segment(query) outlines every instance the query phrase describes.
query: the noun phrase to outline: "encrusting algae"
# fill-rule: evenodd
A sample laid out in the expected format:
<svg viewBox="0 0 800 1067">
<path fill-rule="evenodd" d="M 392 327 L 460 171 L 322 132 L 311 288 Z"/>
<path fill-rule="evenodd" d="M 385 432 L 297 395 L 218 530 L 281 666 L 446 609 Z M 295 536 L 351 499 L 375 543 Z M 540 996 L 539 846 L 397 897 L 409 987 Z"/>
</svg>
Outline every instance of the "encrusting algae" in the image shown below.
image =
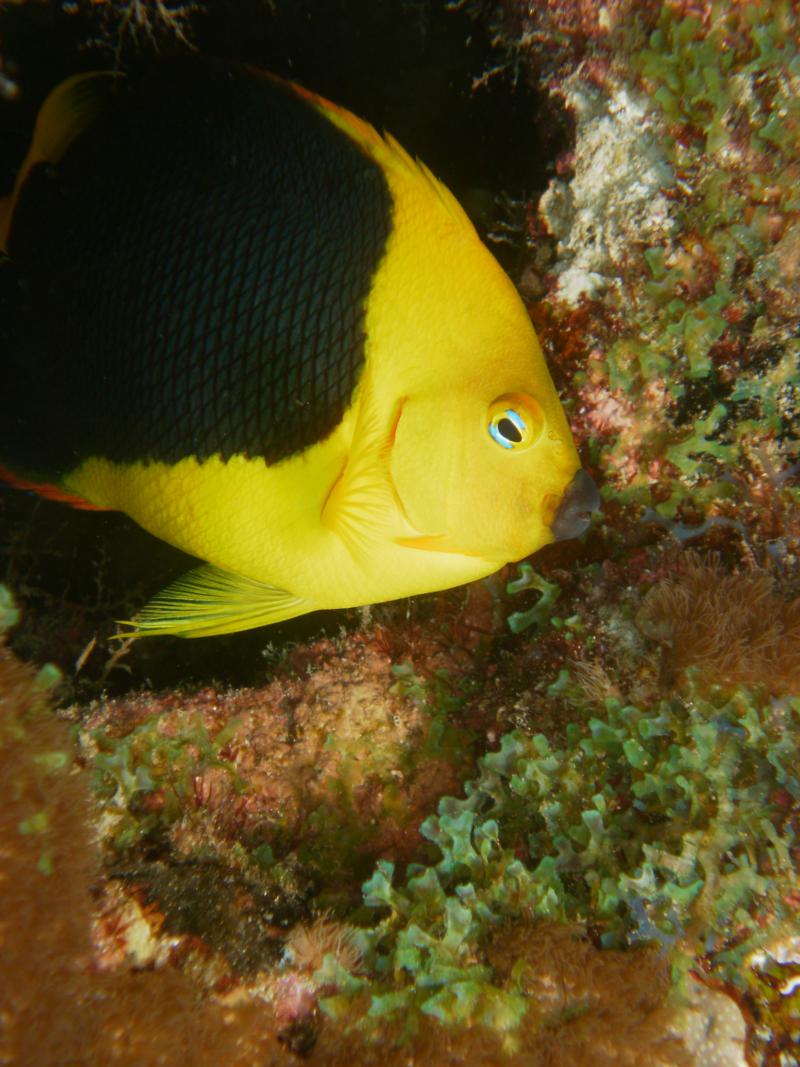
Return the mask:
<svg viewBox="0 0 800 1067">
<path fill-rule="evenodd" d="M 85 775 L 76 772 L 76 752 L 68 725 L 54 716 L 47 691 L 35 672 L 0 645 L 0 764 L 5 793 L 0 816 L 0 886 L 4 916 L 0 926 L 0 984 L 4 991 L 4 1016 L 0 1042 L 0 1059 L 9 1064 L 63 1065 L 136 1064 L 156 1062 L 156 1047 L 164 1043 L 173 1050 L 169 1062 L 199 1065 L 222 1061 L 234 1065 L 269 1063 L 260 1012 L 247 1006 L 231 1010 L 205 1003 L 195 984 L 175 970 L 139 974 L 127 966 L 112 974 L 97 970 L 90 933 L 95 888 L 102 873 L 91 821 L 91 799 Z"/>
</svg>

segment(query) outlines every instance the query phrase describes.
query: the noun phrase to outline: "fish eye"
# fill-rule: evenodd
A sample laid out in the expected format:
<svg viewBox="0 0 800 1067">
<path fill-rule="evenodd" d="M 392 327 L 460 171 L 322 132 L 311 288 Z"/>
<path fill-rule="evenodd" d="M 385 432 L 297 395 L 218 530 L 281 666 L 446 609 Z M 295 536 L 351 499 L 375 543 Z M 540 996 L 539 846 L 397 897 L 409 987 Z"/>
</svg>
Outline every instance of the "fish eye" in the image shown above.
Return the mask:
<svg viewBox="0 0 800 1067">
<path fill-rule="evenodd" d="M 530 445 L 538 436 L 538 432 L 541 428 L 541 416 L 538 406 L 531 398 L 512 395 L 497 398 L 490 407 L 488 415 L 488 432 L 492 439 L 502 448 L 509 451 L 519 451 Z"/>
<path fill-rule="evenodd" d="M 523 419 L 517 412 L 510 408 L 504 412 L 496 413 L 492 418 L 489 424 L 489 433 L 498 444 L 507 449 L 511 449 L 523 442 L 527 432 L 527 428 Z"/>
</svg>

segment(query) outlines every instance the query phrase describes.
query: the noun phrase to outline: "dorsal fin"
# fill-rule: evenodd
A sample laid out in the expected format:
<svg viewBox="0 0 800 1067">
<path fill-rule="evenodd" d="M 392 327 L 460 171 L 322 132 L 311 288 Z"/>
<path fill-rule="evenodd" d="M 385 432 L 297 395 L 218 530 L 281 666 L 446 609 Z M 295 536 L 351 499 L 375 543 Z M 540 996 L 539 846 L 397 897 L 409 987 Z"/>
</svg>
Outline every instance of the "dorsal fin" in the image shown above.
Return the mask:
<svg viewBox="0 0 800 1067">
<path fill-rule="evenodd" d="M 299 96 L 308 101 L 334 125 L 356 142 L 363 152 L 377 163 L 385 172 L 401 174 L 436 196 L 454 220 L 471 231 L 473 224 L 457 199 L 450 191 L 429 169 L 422 161 L 413 158 L 391 134 L 386 133 L 382 136 L 374 127 L 345 108 L 338 105 L 292 81 L 284 81 Z M 279 81 L 284 80 L 273 75 L 269 75 Z"/>
<path fill-rule="evenodd" d="M 12 194 L 0 201 L 0 250 L 7 252 L 7 241 L 17 199 L 30 171 L 39 163 L 57 164 L 77 137 L 95 121 L 106 108 L 112 87 L 121 74 L 107 71 L 96 71 L 72 76 L 59 84 L 47 97 L 38 114 L 30 147 L 18 174 Z"/>
</svg>

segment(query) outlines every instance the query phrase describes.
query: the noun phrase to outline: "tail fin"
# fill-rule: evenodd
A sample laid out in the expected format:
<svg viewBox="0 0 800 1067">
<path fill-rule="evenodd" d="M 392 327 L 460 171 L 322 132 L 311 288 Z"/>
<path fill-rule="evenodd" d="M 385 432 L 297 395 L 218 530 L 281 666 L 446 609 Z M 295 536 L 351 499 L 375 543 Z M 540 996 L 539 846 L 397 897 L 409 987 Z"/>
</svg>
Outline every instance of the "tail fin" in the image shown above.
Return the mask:
<svg viewBox="0 0 800 1067">
<path fill-rule="evenodd" d="M 48 428 L 52 425 L 54 409 L 62 399 L 54 367 L 33 357 L 43 346 L 34 339 L 30 327 L 34 319 L 29 306 L 30 283 L 22 266 L 9 257 L 9 241 L 13 245 L 12 225 L 23 186 L 38 173 L 37 166 L 43 163 L 57 163 L 75 139 L 103 113 L 121 76 L 110 72 L 92 72 L 67 79 L 54 89 L 46 99 L 37 118 L 29 151 L 19 171 L 13 192 L 0 200 L 0 480 L 80 508 L 93 508 L 90 503 L 62 489 L 58 484 L 64 468 L 70 466 L 70 456 L 59 454 L 58 443 L 51 442 Z"/>
<path fill-rule="evenodd" d="M 95 505 L 83 498 L 69 492 L 56 485 L 28 480 L 16 474 L 0 464 L 0 482 L 4 482 L 18 489 L 31 491 L 46 499 L 52 500 L 67 504 L 77 509 L 98 511 L 109 510 Z"/>
</svg>

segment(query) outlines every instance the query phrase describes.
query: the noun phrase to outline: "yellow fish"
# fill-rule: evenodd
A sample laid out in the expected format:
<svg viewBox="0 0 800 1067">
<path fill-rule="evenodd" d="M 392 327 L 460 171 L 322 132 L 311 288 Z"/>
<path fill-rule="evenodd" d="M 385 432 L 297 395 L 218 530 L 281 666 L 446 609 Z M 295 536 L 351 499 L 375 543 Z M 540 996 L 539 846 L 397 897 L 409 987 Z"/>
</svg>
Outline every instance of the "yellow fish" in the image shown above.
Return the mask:
<svg viewBox="0 0 800 1067">
<path fill-rule="evenodd" d="M 310 91 L 250 68 L 192 58 L 160 65 L 137 79 L 106 73 L 73 76 L 45 101 L 13 193 L 0 207 L 0 338 L 6 387 L 0 400 L 0 455 L 6 479 L 81 506 L 124 511 L 149 532 L 207 562 L 158 595 L 133 622 L 134 634 L 210 635 L 250 628 L 319 609 L 357 606 L 450 587 L 485 576 L 554 540 L 582 533 L 598 495 L 581 463 L 523 302 L 451 193 L 392 138 Z"/>
</svg>

